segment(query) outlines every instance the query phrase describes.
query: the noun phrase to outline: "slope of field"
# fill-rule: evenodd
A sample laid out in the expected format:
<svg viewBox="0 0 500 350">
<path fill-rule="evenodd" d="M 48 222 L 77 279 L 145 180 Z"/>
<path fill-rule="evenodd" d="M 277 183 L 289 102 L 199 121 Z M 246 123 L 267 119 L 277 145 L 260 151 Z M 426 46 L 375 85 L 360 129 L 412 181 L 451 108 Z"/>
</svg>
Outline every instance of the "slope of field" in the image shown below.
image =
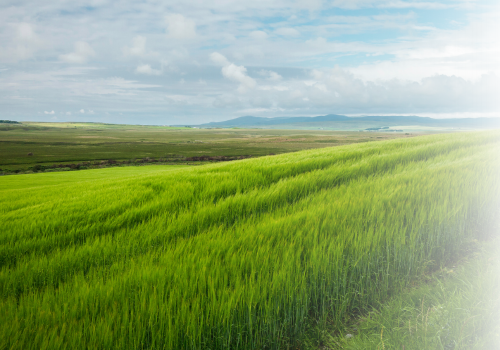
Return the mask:
<svg viewBox="0 0 500 350">
<path fill-rule="evenodd" d="M 5 183 L 0 193 L 0 348 L 25 349 L 61 348 L 82 349 L 279 349 L 294 344 L 310 320 L 334 324 L 391 295 L 424 271 L 456 256 L 468 241 L 481 238 L 478 228 L 488 223 L 497 207 L 500 192 L 499 173 L 500 133 L 483 133 L 440 135 L 304 151 L 291 154 L 147 174 L 139 177 L 63 183 L 59 187 L 39 185 L 27 188 L 6 189 L 14 177 L 2 178 Z M 55 174 L 45 174 L 47 181 Z"/>
<path fill-rule="evenodd" d="M 154 166 L 142 166 L 138 167 L 132 166 L 112 168 L 92 169 L 76 172 L 71 174 L 64 172 L 16 175 L 4 178 L 0 182 L 0 191 L 9 190 L 21 190 L 25 191 L 34 188 L 39 189 L 42 187 L 52 186 L 51 191 L 57 191 L 68 185 L 76 185 L 80 186 L 90 185 L 94 182 L 109 180 L 111 179 L 115 180 L 132 179 L 154 174 L 159 175 L 169 171 L 189 168 L 189 166 L 183 165 L 156 165 Z"/>
</svg>

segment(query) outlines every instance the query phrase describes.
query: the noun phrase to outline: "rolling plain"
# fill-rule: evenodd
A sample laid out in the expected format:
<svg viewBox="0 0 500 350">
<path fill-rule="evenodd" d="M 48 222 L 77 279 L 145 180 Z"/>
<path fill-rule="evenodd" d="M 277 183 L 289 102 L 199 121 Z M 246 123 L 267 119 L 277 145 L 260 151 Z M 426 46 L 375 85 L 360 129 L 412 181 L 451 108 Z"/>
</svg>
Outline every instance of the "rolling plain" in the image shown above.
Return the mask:
<svg viewBox="0 0 500 350">
<path fill-rule="evenodd" d="M 291 152 L 307 149 L 327 147 L 411 136 L 400 133 L 380 133 L 309 130 L 224 129 L 201 129 L 180 127 L 127 125 L 88 123 L 30 123 L 24 122 L 20 124 L 0 124 L 0 173 L 23 173 L 44 170 L 68 170 L 76 168 L 89 168 L 114 165 L 137 165 L 153 162 L 167 164 L 200 164 L 199 160 L 193 161 L 193 157 L 207 157 L 230 160 L 247 157 L 254 157 Z"/>
</svg>

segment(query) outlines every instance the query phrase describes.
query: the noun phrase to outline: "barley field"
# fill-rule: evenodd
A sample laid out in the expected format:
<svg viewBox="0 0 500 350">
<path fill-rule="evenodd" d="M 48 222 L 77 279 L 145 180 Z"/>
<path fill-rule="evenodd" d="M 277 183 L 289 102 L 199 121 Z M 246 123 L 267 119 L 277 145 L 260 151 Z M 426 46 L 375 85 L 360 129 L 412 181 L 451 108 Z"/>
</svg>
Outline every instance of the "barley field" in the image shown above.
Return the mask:
<svg viewBox="0 0 500 350">
<path fill-rule="evenodd" d="M 180 168 L 144 167 L 127 170 L 113 169 L 11 176 L 0 178 L 0 349 L 294 349 L 309 322 L 337 324 L 401 290 L 421 274 L 459 256 L 470 240 L 478 240 L 498 209 L 500 190 L 500 135 L 499 131 L 416 137 L 311 150 L 232 162 Z M 99 171 L 107 171 L 107 176 L 97 176 Z"/>
</svg>

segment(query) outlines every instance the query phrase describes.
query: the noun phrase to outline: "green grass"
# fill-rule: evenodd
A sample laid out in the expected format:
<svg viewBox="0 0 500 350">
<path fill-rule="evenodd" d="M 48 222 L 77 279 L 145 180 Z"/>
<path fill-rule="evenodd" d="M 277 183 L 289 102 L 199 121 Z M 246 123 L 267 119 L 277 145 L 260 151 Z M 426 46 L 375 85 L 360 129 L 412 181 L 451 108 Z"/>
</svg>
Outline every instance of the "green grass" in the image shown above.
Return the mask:
<svg viewBox="0 0 500 350">
<path fill-rule="evenodd" d="M 4 171 L 27 170 L 37 164 L 46 166 L 93 161 L 141 159 L 147 157 L 179 162 L 186 158 L 205 155 L 212 156 L 226 156 L 231 157 L 245 155 L 259 156 L 291 152 L 308 149 L 403 137 L 408 135 L 394 134 L 379 134 L 352 132 L 285 130 L 194 129 L 151 126 L 117 125 L 86 123 L 27 123 L 21 124 L 0 124 L 0 169 Z"/>
<path fill-rule="evenodd" d="M 123 167 L 83 170 L 76 173 L 67 174 L 66 172 L 31 174 L 24 174 L 9 178 L 4 181 L 0 181 L 0 191 L 5 190 L 21 190 L 25 191 L 30 189 L 51 186 L 51 190 L 55 191 L 68 185 L 78 184 L 79 187 L 85 184 L 92 184 L 92 182 L 109 180 L 111 177 L 114 181 L 120 179 L 132 179 L 152 174 L 160 175 L 166 172 L 179 169 L 185 169 L 189 166 L 181 165 L 155 165 L 157 166 Z"/>
<path fill-rule="evenodd" d="M 275 349 L 296 346 L 312 323 L 335 328 L 408 287 L 420 275 L 458 257 L 469 242 L 482 239 L 481 230 L 498 209 L 500 164 L 496 161 L 500 148 L 499 132 L 427 136 L 304 151 L 270 157 L 148 173 L 129 177 L 98 179 L 83 182 L 61 179 L 91 172 L 43 174 L 44 180 L 25 188 L 17 180 L 41 175 L 4 176 L 0 199 L 0 348 L 23 349 L 65 348 L 72 349 Z"/>
<path fill-rule="evenodd" d="M 387 302 L 382 304 L 343 332 L 341 336 L 333 337 L 324 331 L 318 339 L 325 344 L 320 348 L 333 349 L 405 349 L 409 350 L 430 349 L 478 349 L 491 350 L 500 349 L 500 242 L 497 229 L 497 238 L 481 243 L 475 242 L 475 251 L 467 256 L 465 261 L 458 261 L 455 265 L 442 267 L 435 273 L 420 282 L 419 287 L 399 295 Z"/>
</svg>

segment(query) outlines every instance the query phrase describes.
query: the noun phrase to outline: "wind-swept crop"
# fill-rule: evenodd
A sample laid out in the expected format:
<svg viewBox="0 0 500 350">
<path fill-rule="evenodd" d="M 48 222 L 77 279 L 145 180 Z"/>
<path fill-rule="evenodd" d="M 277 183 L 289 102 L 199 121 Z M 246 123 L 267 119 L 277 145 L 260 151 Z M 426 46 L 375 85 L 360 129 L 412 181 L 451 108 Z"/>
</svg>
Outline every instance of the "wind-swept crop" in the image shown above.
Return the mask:
<svg viewBox="0 0 500 350">
<path fill-rule="evenodd" d="M 467 241 L 479 237 L 478 227 L 490 219 L 500 194 L 499 171 L 500 135 L 497 131 L 467 134 L 439 135 L 317 150 L 172 171 L 159 171 L 148 175 L 54 186 L 50 179 L 57 174 L 44 174 L 51 185 L 3 190 L 0 200 L 0 348 L 27 349 L 56 348 L 145 349 L 279 349 L 292 344 L 310 320 L 335 323 L 398 290 L 425 269 L 437 265 L 457 255 Z M 68 177 L 85 176 L 80 173 L 63 174 Z"/>
</svg>

